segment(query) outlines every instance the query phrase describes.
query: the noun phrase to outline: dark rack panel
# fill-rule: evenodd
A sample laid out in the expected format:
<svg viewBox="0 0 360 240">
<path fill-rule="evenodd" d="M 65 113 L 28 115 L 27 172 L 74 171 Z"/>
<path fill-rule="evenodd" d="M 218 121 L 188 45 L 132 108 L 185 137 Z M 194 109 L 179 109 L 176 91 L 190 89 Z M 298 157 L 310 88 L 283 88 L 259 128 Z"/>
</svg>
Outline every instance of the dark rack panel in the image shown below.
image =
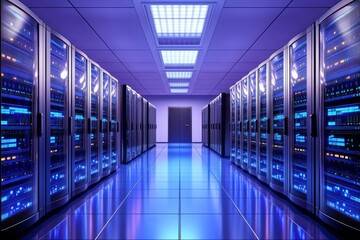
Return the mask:
<svg viewBox="0 0 360 240">
<path fill-rule="evenodd" d="M 91 64 L 90 80 L 91 92 L 90 98 L 91 103 L 90 116 L 90 175 L 91 181 L 97 181 L 100 175 L 99 152 L 99 117 L 100 83 L 100 70 L 95 64 Z"/>
<path fill-rule="evenodd" d="M 111 165 L 110 160 L 110 143 L 109 134 L 110 112 L 110 88 L 111 80 L 109 75 L 103 72 L 102 83 L 102 127 L 101 131 L 102 131 L 101 135 L 102 143 L 102 175 L 104 176 L 108 174 L 109 174 Z"/>
</svg>

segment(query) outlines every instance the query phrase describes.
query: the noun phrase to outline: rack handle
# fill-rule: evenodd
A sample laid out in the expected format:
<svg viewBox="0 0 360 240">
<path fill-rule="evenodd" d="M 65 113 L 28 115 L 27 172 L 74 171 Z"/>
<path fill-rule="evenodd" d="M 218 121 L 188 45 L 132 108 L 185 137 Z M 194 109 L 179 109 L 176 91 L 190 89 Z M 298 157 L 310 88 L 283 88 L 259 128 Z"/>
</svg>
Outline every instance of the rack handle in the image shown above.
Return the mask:
<svg viewBox="0 0 360 240">
<path fill-rule="evenodd" d="M 317 136 L 317 123 L 316 114 L 311 114 L 310 116 L 311 124 L 310 128 L 312 129 L 310 129 L 311 135 L 314 138 L 318 137 Z"/>
<path fill-rule="evenodd" d="M 37 126 L 38 124 L 37 128 L 38 126 L 38 135 L 39 137 L 43 136 L 44 132 L 44 128 L 43 130 L 44 126 L 43 122 L 44 120 L 43 113 L 38 113 L 38 119 L 37 124 L 38 122 Z"/>
<path fill-rule="evenodd" d="M 68 118 L 68 134 L 69 136 L 72 135 L 72 118 L 70 115 Z"/>
<path fill-rule="evenodd" d="M 91 118 L 88 118 L 88 132 L 90 135 L 91 131 Z"/>
<path fill-rule="evenodd" d="M 283 119 L 284 121 L 284 135 L 288 135 L 288 117 L 284 117 Z"/>
<path fill-rule="evenodd" d="M 266 130 L 267 134 L 270 134 L 271 133 L 270 130 L 271 121 L 270 118 L 267 118 L 267 125 Z"/>
</svg>

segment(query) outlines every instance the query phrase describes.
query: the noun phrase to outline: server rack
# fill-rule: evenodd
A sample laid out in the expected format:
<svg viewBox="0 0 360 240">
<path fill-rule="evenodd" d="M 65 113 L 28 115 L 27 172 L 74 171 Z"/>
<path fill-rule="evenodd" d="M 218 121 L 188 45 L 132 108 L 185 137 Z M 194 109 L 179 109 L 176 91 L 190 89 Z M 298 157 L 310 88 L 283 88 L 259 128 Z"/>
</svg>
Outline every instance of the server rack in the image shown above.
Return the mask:
<svg viewBox="0 0 360 240">
<path fill-rule="evenodd" d="M 149 105 L 149 114 L 148 112 L 149 120 L 149 125 L 148 136 L 148 148 L 150 148 L 156 145 L 156 130 L 157 126 L 156 121 L 156 109 L 154 105 L 152 105 L 149 101 L 148 107 Z"/>
<path fill-rule="evenodd" d="M 131 111 L 131 159 L 132 159 L 136 158 L 137 154 L 137 113 L 137 98 L 136 93 L 135 91 L 131 89 L 131 96 L 130 100 L 131 104 L 130 106 L 132 110 Z"/>
<path fill-rule="evenodd" d="M 100 141 L 101 145 L 100 150 L 100 156 L 101 164 L 100 162 L 101 169 L 100 173 L 101 177 L 105 177 L 109 174 L 111 169 L 110 156 L 110 101 L 111 93 L 110 95 L 111 75 L 102 69 L 101 70 L 100 93 L 100 112 L 101 116 L 100 121 Z"/>
<path fill-rule="evenodd" d="M 257 92 L 258 100 L 258 111 L 257 111 L 259 122 L 259 135 L 257 140 L 258 172 L 258 179 L 265 183 L 269 183 L 270 164 L 269 153 L 270 149 L 268 148 L 269 144 L 270 125 L 269 110 L 269 101 L 268 97 L 269 81 L 269 67 L 267 61 L 259 65 L 257 72 L 258 72 L 258 94 Z"/>
<path fill-rule="evenodd" d="M 100 67 L 96 63 L 91 61 L 90 64 L 90 76 L 89 80 L 90 92 L 90 117 L 88 120 L 88 131 L 90 134 L 90 150 L 89 179 L 89 185 L 93 184 L 100 180 L 100 174 L 101 169 L 100 160 L 100 133 L 99 129 L 100 123 L 100 88 L 101 74 Z"/>
<path fill-rule="evenodd" d="M 132 94 L 132 90 L 129 86 L 125 85 L 122 85 L 121 88 L 121 113 L 123 121 L 121 121 L 121 155 L 122 161 L 123 163 L 127 163 L 131 161 L 132 159 L 132 109 L 131 104 Z"/>
<path fill-rule="evenodd" d="M 45 95 L 48 101 L 45 101 L 46 107 L 45 116 L 46 126 L 45 130 L 46 146 L 46 150 L 45 154 L 46 158 L 46 170 L 45 177 L 46 190 L 45 194 L 46 198 L 46 211 L 48 212 L 56 208 L 61 206 L 70 199 L 70 186 L 69 146 L 71 138 L 70 133 L 71 126 L 70 109 L 70 96 L 71 50 L 71 44 L 65 38 L 48 28 L 46 35 L 46 64 L 47 62 Z"/>
<path fill-rule="evenodd" d="M 258 135 L 258 113 L 257 115 L 258 107 L 257 105 L 258 101 L 258 80 L 257 69 L 256 69 L 249 74 L 248 93 L 249 97 L 248 106 L 249 106 L 248 111 L 249 125 L 248 123 L 249 129 L 249 138 L 248 136 L 249 141 L 248 146 L 249 150 L 248 151 L 249 169 L 249 173 L 257 177 L 258 171 L 258 157 L 257 153 L 258 153 L 257 149 Z"/>
<path fill-rule="evenodd" d="M 111 105 L 111 113 L 110 120 L 111 118 L 110 127 L 110 153 L 111 171 L 115 171 L 120 162 L 119 155 L 120 157 L 120 141 L 119 143 L 120 138 L 119 134 L 120 130 L 119 113 L 119 89 L 118 91 L 119 85 L 118 80 L 112 77 L 111 80 L 111 87 L 110 91 L 111 93 L 110 97 Z"/>
<path fill-rule="evenodd" d="M 43 115 L 45 110 L 43 105 L 44 79 L 44 60 L 45 55 L 44 48 L 45 31 L 43 22 L 36 17 L 29 9 L 19 2 L 15 1 L 1 1 L 1 92 L 1 170 L 2 174 L 1 189 L 1 233 L 15 234 L 37 221 L 40 216 L 44 214 L 44 195 L 45 187 L 43 179 L 44 167 L 44 124 Z"/>
<path fill-rule="evenodd" d="M 360 47 L 359 43 L 360 27 L 360 1 L 343 1 L 328 11 L 317 23 L 317 33 L 319 37 L 317 45 L 319 61 L 319 65 L 317 70 L 318 84 L 317 112 L 320 112 L 319 129 L 319 140 L 318 148 L 320 163 L 320 176 L 319 217 L 328 223 L 350 234 L 351 230 L 359 234 L 360 227 L 360 149 L 360 103 Z"/>
<path fill-rule="evenodd" d="M 287 194 L 288 184 L 288 167 L 287 150 L 288 120 L 285 102 L 289 102 L 285 98 L 287 95 L 287 88 L 289 83 L 287 75 L 287 68 L 286 64 L 287 60 L 287 49 L 285 48 L 274 53 L 270 58 L 269 68 L 270 74 L 270 79 L 271 83 L 269 87 L 270 111 L 271 130 L 270 141 L 271 150 L 268 158 L 271 159 L 271 163 L 270 186 L 275 190 L 285 195 Z"/>
<path fill-rule="evenodd" d="M 139 156 L 142 152 L 142 134 L 143 136 L 142 127 L 142 122 L 143 118 L 142 109 L 142 98 L 140 94 L 136 93 L 136 156 Z"/>
<path fill-rule="evenodd" d="M 209 104 L 202 109 L 202 141 L 204 146 L 209 147 L 209 117 L 210 111 Z"/>
<path fill-rule="evenodd" d="M 289 177 L 289 198 L 295 203 L 313 213 L 315 210 L 315 198 L 314 194 L 315 184 L 315 141 L 316 135 L 315 101 L 314 97 L 315 87 L 315 78 L 314 59 L 315 55 L 314 46 L 314 26 L 308 28 L 305 32 L 300 34 L 291 40 L 287 46 L 289 53 L 288 67 L 289 89 L 288 98 L 289 134 L 288 140 L 289 142 L 289 150 L 288 154 L 289 164 L 289 172 L 287 173 Z"/>
<path fill-rule="evenodd" d="M 241 110 L 240 112 L 241 106 L 241 86 L 240 81 L 235 84 L 236 92 L 236 110 L 235 114 L 236 118 L 236 129 L 235 127 L 236 135 L 236 159 L 235 164 L 240 167 L 241 165 L 242 148 L 241 135 L 242 126 L 241 119 Z"/>
<path fill-rule="evenodd" d="M 148 145 L 147 138 L 148 114 L 148 102 L 144 97 L 142 100 L 142 122 L 141 126 L 142 136 L 142 152 L 145 152 L 147 149 Z"/>
<path fill-rule="evenodd" d="M 249 157 L 248 151 L 249 147 L 248 145 L 249 141 L 249 119 L 248 110 L 249 108 L 248 104 L 249 100 L 248 99 L 249 95 L 248 84 L 248 76 L 246 76 L 246 77 L 242 79 L 240 83 L 241 87 L 241 136 L 241 160 L 240 164 L 241 168 L 247 171 L 248 171 Z"/>
<path fill-rule="evenodd" d="M 87 120 L 89 117 L 89 63 L 88 57 L 78 49 L 73 46 L 72 49 L 72 67 L 71 102 L 71 125 L 69 128 L 72 133 L 70 152 L 71 164 L 71 188 L 72 196 L 84 191 L 88 185 L 88 171 L 89 157 L 87 149 L 89 148 L 89 134 L 87 131 Z"/>
<path fill-rule="evenodd" d="M 230 159 L 234 164 L 236 161 L 236 89 L 237 91 L 236 85 L 235 85 L 230 88 L 230 132 L 231 130 L 230 137 Z"/>
</svg>

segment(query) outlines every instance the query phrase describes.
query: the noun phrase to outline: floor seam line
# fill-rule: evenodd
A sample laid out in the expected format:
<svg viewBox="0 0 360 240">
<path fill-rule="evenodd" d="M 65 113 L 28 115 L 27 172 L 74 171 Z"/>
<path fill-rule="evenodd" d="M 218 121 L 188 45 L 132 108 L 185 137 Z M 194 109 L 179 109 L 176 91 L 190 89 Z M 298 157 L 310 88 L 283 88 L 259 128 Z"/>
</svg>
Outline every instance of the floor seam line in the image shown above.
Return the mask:
<svg viewBox="0 0 360 240">
<path fill-rule="evenodd" d="M 260 239 L 254 230 L 246 219 L 245 217 L 237 206 L 224 187 L 219 181 L 218 179 L 213 172 L 209 166 L 203 158 L 203 157 L 195 146 L 193 145 L 197 153 L 198 153 L 202 160 L 208 168 L 210 172 L 216 180 L 228 197 L 238 212 L 244 220 L 245 222 L 258 240 Z"/>
<path fill-rule="evenodd" d="M 117 212 L 118 212 L 120 208 L 127 199 L 130 194 L 131 194 L 133 190 L 137 185 L 143 178 L 146 174 L 148 174 L 149 169 L 156 163 L 156 160 L 163 151 L 165 149 L 165 145 L 161 150 L 159 154 L 158 154 L 153 162 L 146 170 L 141 176 L 138 180 L 130 190 L 128 193 L 119 205 L 114 212 L 110 217 L 109 219 L 104 225 L 101 229 L 97 236 L 96 235 L 95 239 L 99 239 L 100 236 L 111 221 L 114 217 Z"/>
</svg>

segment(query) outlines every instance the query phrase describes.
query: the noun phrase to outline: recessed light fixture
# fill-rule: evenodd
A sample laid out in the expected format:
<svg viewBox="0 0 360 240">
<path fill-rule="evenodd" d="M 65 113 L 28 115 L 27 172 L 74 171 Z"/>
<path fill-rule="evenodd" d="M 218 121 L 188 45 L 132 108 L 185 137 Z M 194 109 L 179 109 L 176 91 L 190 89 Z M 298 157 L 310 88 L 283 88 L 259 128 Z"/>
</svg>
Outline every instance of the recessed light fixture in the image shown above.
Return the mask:
<svg viewBox="0 0 360 240">
<path fill-rule="evenodd" d="M 187 5 L 150 5 L 151 14 L 153 18 L 156 32 L 157 36 L 161 38 L 165 37 L 166 38 L 172 37 L 175 38 L 198 38 L 202 35 L 209 7 L 209 5 Z"/>
<path fill-rule="evenodd" d="M 192 76 L 192 72 L 166 72 L 166 75 L 168 79 L 190 79 Z"/>
<path fill-rule="evenodd" d="M 188 92 L 188 88 L 170 88 L 171 93 L 187 93 Z"/>
<path fill-rule="evenodd" d="M 197 59 L 198 51 L 199 50 L 161 50 L 161 54 L 164 66 L 194 66 Z"/>
<path fill-rule="evenodd" d="M 171 88 L 187 88 L 189 85 L 189 83 L 187 82 L 170 82 L 169 85 Z"/>
</svg>

